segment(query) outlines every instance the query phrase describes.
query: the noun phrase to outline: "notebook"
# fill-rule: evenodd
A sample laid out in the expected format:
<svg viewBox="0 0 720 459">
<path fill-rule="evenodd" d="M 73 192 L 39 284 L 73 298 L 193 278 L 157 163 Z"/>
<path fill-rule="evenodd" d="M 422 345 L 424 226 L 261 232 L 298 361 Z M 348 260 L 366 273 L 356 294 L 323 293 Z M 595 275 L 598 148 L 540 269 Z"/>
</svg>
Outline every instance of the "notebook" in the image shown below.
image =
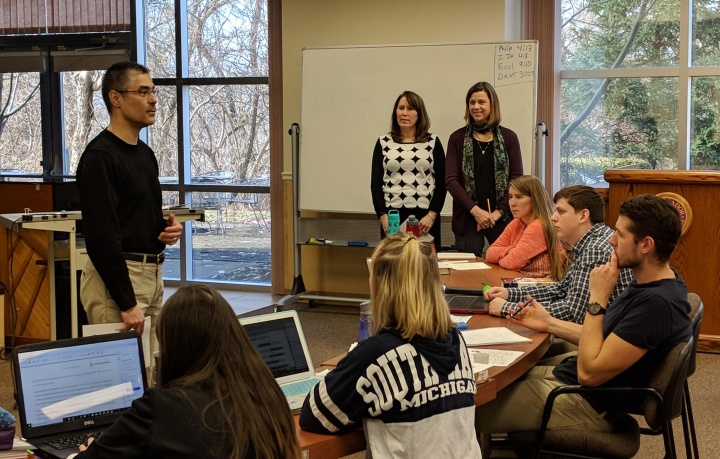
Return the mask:
<svg viewBox="0 0 720 459">
<path fill-rule="evenodd" d="M 303 333 L 297 312 L 293 310 L 279 312 L 265 315 L 240 318 L 240 322 L 249 336 L 250 340 L 273 374 L 277 382 L 285 395 L 291 410 L 300 409 L 307 394 L 321 380 L 315 376 L 314 366 L 310 357 L 305 337 Z"/>
<path fill-rule="evenodd" d="M 451 312 L 455 314 L 487 314 L 489 306 L 482 293 L 482 289 L 444 287 L 446 301 L 447 301 Z"/>
<path fill-rule="evenodd" d="M 129 409 L 133 401 L 142 396 L 147 386 L 145 369 L 140 335 L 135 332 L 124 332 L 111 334 L 53 341 L 18 346 L 14 348 L 13 359 L 18 406 L 22 436 L 35 446 L 35 454 L 41 458 L 62 459 L 78 451 L 77 445 L 85 442 L 87 436 L 101 437 L 102 431 Z"/>
</svg>

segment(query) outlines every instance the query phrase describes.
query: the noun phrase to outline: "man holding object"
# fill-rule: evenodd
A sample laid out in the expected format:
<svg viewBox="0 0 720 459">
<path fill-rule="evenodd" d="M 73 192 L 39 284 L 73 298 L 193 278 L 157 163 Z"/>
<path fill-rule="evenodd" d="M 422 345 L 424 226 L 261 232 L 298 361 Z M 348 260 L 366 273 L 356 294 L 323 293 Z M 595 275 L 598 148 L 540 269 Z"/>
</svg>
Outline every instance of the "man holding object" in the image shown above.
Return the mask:
<svg viewBox="0 0 720 459">
<path fill-rule="evenodd" d="M 88 144 L 79 162 L 77 174 L 87 251 L 90 260 L 84 268 L 81 279 L 81 301 L 91 324 L 123 322 L 122 331 L 133 329 L 140 333 L 144 331 L 145 316 L 151 317 L 151 353 L 158 351 L 154 328 L 163 300 L 162 265 L 166 244 L 176 244 L 182 233 L 182 225 L 171 215 L 166 221 L 163 216 L 158 164 L 152 149 L 139 139 L 140 130 L 155 123 L 157 99 L 153 82 L 146 67 L 135 63 L 123 62 L 112 65 L 106 72 L 102 81 L 102 95 L 111 118 L 107 128 Z"/>
</svg>

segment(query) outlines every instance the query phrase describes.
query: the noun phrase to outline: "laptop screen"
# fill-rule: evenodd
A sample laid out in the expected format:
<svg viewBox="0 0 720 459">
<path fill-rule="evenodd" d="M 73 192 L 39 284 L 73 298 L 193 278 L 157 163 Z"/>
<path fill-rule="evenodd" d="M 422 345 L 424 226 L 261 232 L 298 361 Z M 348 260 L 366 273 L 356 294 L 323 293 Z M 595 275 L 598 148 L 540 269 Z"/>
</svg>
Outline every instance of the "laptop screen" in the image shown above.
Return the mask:
<svg viewBox="0 0 720 459">
<path fill-rule="evenodd" d="M 24 437 L 30 437 L 68 431 L 80 428 L 110 423 L 131 406 L 132 401 L 142 396 L 146 386 L 145 371 L 139 334 L 134 333 L 114 334 L 41 343 L 16 347 L 14 356 L 18 389 L 18 401 Z"/>
<path fill-rule="evenodd" d="M 292 316 L 286 316 L 274 319 L 250 323 L 243 320 L 243 326 L 253 345 L 270 369 L 276 379 L 307 372 L 310 370 L 298 329 Z"/>
</svg>

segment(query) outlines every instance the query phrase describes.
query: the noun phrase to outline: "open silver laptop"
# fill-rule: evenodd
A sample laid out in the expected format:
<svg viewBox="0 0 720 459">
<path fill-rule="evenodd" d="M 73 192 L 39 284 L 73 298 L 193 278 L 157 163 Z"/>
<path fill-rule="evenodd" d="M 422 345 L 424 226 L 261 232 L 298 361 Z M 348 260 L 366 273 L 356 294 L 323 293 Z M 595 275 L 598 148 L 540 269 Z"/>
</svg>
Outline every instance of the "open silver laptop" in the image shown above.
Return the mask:
<svg viewBox="0 0 720 459">
<path fill-rule="evenodd" d="M 305 337 L 296 311 L 291 310 L 257 316 L 240 318 L 240 322 L 249 336 L 251 342 L 270 369 L 285 395 L 291 410 L 300 409 L 307 393 L 321 380 L 315 376 L 314 366 L 310 357 Z"/>
</svg>

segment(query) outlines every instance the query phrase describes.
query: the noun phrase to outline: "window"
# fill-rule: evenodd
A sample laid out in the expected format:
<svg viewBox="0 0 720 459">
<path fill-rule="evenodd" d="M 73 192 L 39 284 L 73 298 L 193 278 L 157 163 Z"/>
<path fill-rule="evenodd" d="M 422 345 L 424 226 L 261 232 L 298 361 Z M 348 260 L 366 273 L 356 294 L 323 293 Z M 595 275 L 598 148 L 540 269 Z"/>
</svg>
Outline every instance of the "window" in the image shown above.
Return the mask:
<svg viewBox="0 0 720 459">
<path fill-rule="evenodd" d="M 85 0 L 46 1 L 42 0 L 6 0 L 0 4 L 0 181 L 29 178 L 53 180 L 74 175 L 84 147 L 110 121 L 99 90 L 103 70 L 116 61 L 132 59 L 148 65 L 157 88 L 158 106 L 157 123 L 140 133 L 157 154 L 165 205 L 187 204 L 206 207 L 207 221 L 187 223 L 190 244 L 168 248 L 165 275 L 170 279 L 270 285 L 269 116 L 268 2 L 264 0 L 107 0 L 100 11 Z"/>
<path fill-rule="evenodd" d="M 40 103 L 40 74 L 29 73 L 5 73 L 0 75 L 0 173 L 10 180 L 13 175 L 42 174 L 42 155 Z"/>
<path fill-rule="evenodd" d="M 623 166 L 652 169 L 720 169 L 720 65 L 720 3 L 714 0 L 562 0 L 562 37 L 560 113 L 561 118 L 560 151 L 560 185 L 584 184 L 602 186 L 604 169 Z"/>
<path fill-rule="evenodd" d="M 156 153 L 169 204 L 179 202 L 206 209 L 206 223 L 195 222 L 188 226 L 191 244 L 183 250 L 179 247 L 170 248 L 164 272 L 171 279 L 244 283 L 270 285 L 269 180 L 269 79 L 267 2 L 263 0 L 247 0 L 232 2 L 213 0 L 165 0 L 145 3 L 146 46 L 143 51 L 158 90 L 159 107 L 158 120 L 148 131 L 148 142 Z"/>
</svg>

